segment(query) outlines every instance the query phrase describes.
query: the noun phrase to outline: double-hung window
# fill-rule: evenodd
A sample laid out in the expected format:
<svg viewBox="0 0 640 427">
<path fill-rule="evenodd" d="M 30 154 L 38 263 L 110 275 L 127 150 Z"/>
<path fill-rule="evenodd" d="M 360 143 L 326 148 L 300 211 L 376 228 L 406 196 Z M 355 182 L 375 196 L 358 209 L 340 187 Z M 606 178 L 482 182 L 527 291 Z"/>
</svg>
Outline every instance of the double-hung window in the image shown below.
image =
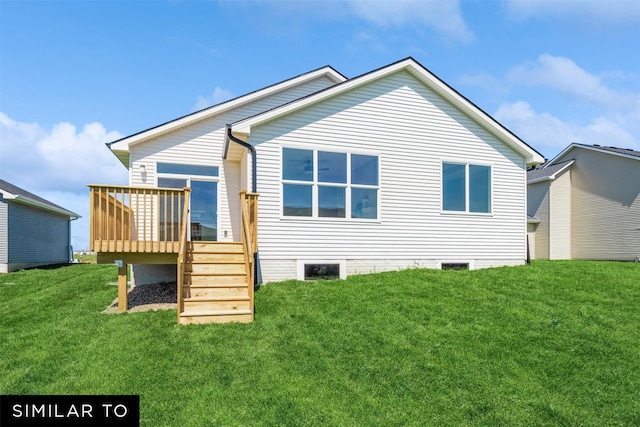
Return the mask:
<svg viewBox="0 0 640 427">
<path fill-rule="evenodd" d="M 479 213 L 491 213 L 491 166 L 464 163 L 442 162 L 442 209 L 445 211 Z"/>
<path fill-rule="evenodd" d="M 282 148 L 282 175 L 283 215 L 293 217 L 352 218 L 378 219 L 378 195 L 379 187 L 378 156 L 368 155 L 289 148 Z"/>
</svg>

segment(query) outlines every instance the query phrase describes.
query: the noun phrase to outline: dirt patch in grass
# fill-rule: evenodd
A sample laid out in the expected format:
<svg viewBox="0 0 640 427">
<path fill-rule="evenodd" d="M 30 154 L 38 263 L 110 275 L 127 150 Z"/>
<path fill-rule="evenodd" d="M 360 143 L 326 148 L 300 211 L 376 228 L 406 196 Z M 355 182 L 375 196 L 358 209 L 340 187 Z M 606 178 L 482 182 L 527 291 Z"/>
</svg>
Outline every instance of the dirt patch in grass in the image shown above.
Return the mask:
<svg viewBox="0 0 640 427">
<path fill-rule="evenodd" d="M 175 309 L 177 308 L 177 291 L 175 282 L 162 283 L 133 286 L 128 293 L 128 312 L 138 312 Z M 118 300 L 117 298 L 101 313 L 106 314 L 118 314 Z"/>
</svg>

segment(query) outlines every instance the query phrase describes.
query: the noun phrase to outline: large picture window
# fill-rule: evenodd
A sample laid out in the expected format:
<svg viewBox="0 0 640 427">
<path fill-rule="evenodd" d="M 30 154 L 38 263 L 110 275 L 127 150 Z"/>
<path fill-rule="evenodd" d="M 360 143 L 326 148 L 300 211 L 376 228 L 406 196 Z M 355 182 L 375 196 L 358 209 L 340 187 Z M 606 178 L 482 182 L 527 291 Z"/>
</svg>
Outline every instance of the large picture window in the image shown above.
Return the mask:
<svg viewBox="0 0 640 427">
<path fill-rule="evenodd" d="M 301 217 L 342 218 L 378 219 L 378 206 L 379 176 L 377 156 L 287 148 L 282 149 L 282 173 L 283 215 Z"/>
<path fill-rule="evenodd" d="M 445 211 L 450 211 L 480 213 L 491 213 L 491 167 L 489 166 L 460 163 L 451 163 L 443 162 L 442 167 L 442 209 Z"/>
</svg>

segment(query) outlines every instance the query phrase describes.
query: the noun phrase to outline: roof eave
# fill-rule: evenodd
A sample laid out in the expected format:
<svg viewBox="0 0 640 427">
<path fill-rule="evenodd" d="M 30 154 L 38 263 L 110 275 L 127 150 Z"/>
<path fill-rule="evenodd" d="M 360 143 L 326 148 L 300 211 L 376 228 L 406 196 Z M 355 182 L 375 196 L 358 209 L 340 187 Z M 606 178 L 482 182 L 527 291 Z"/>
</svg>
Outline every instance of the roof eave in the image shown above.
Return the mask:
<svg viewBox="0 0 640 427">
<path fill-rule="evenodd" d="M 15 195 L 12 199 L 16 202 L 31 206 L 48 211 L 56 213 L 76 219 L 81 217 L 81 216 L 71 211 L 67 210 L 63 208 L 58 208 L 42 203 L 38 201 L 22 195 Z"/>
<path fill-rule="evenodd" d="M 562 157 L 575 148 L 579 148 L 598 152 L 608 154 L 615 155 L 620 157 L 627 158 L 635 160 L 640 160 L 640 156 L 634 156 L 619 152 L 613 151 L 590 145 L 582 144 L 573 142 L 552 159 L 549 163 L 552 163 L 558 159 L 562 158 Z"/>
<path fill-rule="evenodd" d="M 555 177 L 547 176 L 546 177 L 542 177 L 527 181 L 527 184 L 533 184 L 542 182 L 555 180 Z"/>
<path fill-rule="evenodd" d="M 576 160 L 571 160 L 564 166 L 551 175 L 534 179 L 527 181 L 527 184 L 534 184 L 540 182 L 548 181 L 552 181 L 556 179 L 558 175 L 562 174 L 566 170 L 572 166 L 575 161 Z"/>
</svg>

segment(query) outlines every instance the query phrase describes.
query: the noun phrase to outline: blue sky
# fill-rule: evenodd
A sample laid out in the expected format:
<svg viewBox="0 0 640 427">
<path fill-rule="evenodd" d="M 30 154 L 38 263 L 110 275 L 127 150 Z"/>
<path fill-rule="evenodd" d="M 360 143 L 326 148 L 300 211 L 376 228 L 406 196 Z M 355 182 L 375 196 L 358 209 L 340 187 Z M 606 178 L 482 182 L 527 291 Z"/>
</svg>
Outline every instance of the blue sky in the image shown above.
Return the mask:
<svg viewBox="0 0 640 427">
<path fill-rule="evenodd" d="M 88 183 L 127 184 L 127 172 L 103 144 L 216 103 L 328 64 L 350 78 L 407 57 L 411 56 L 550 159 L 571 142 L 617 146 L 640 150 L 640 2 L 635 0 L 485 0 L 439 1 L 417 0 L 234 1 L 24 1 L 0 0 L 0 177 L 85 216 L 74 224 L 72 237 L 75 248 L 88 247 Z"/>
</svg>

